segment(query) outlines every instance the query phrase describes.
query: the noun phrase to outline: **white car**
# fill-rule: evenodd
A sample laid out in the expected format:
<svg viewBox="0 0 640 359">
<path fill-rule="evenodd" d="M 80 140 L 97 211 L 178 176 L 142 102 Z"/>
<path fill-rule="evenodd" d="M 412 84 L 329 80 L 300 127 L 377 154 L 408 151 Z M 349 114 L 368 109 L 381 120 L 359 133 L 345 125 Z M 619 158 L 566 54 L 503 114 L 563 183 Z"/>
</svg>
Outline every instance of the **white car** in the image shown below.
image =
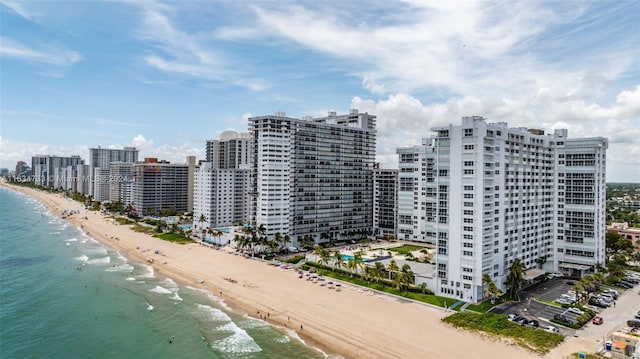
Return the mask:
<svg viewBox="0 0 640 359">
<path fill-rule="evenodd" d="M 559 333 L 559 329 L 557 327 L 551 326 L 547 326 L 544 330 L 551 333 Z"/>
<path fill-rule="evenodd" d="M 570 307 L 572 308 L 567 309 L 567 311 L 578 315 L 584 314 L 584 311 L 580 310 L 581 309 L 574 307 Z"/>
</svg>

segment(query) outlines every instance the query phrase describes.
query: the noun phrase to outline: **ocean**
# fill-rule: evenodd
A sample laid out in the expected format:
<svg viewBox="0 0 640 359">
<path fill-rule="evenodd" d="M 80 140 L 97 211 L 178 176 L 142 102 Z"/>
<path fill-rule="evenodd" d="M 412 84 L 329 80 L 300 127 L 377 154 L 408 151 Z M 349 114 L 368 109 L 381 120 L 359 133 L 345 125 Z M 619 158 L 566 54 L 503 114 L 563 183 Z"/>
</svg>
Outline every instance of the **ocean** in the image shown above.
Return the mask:
<svg viewBox="0 0 640 359">
<path fill-rule="evenodd" d="M 150 266 L 131 263 L 116 251 L 109 249 L 53 214 L 37 201 L 25 195 L 0 187 L 0 358 L 300 358 L 324 358 L 324 353 L 305 345 L 293 332 L 283 332 L 264 322 L 230 310 L 221 299 L 211 293 L 179 285 L 170 279 L 156 275 Z"/>
</svg>

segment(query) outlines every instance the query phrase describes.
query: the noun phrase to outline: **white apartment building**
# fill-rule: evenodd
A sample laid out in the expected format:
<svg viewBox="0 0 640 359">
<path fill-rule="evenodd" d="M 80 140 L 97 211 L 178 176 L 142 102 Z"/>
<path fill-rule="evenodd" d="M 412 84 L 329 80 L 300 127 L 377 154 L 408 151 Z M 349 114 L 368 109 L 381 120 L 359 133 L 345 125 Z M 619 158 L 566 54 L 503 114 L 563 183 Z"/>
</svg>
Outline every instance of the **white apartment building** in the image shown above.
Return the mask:
<svg viewBox="0 0 640 359">
<path fill-rule="evenodd" d="M 138 160 L 138 155 L 139 151 L 134 147 L 125 147 L 122 149 L 101 148 L 99 145 L 97 148 L 90 148 L 89 167 L 89 172 L 92 176 L 89 185 L 89 192 L 93 197 L 94 200 L 101 201 L 106 201 L 110 199 L 109 174 L 109 165 L 113 162 L 136 163 Z M 98 167 L 102 171 L 95 171 Z"/>
<path fill-rule="evenodd" d="M 289 235 L 294 243 L 306 235 L 312 236 L 316 242 L 347 239 L 373 231 L 373 188 L 372 175 L 375 153 L 375 116 L 351 110 L 349 114 L 337 116 L 333 111 L 326 117 L 297 119 L 288 117 L 283 113 L 277 113 L 273 116 L 254 117 L 249 119 L 250 132 L 252 136 L 252 166 L 251 175 L 252 223 L 265 226 L 267 235 L 278 233 Z"/>
<path fill-rule="evenodd" d="M 123 184 L 133 180 L 134 164 L 135 163 L 119 162 L 110 162 L 108 169 L 108 185 L 109 201 L 114 202 L 119 202 L 124 203 L 124 199 L 122 197 L 122 188 Z"/>
<path fill-rule="evenodd" d="M 84 164 L 84 160 L 81 159 L 79 155 L 75 155 L 68 157 L 49 155 L 36 155 L 32 157 L 32 177 L 35 184 L 58 189 L 64 189 L 66 185 L 65 183 L 67 180 L 71 181 L 72 177 L 65 177 L 65 171 L 68 166 L 76 167 L 76 166 Z"/>
<path fill-rule="evenodd" d="M 234 169 L 214 168 L 212 162 L 204 162 L 195 170 L 194 207 L 194 231 L 203 229 L 225 227 L 249 220 L 248 188 L 249 182 L 249 169 Z"/>
<path fill-rule="evenodd" d="M 249 157 L 251 141 L 250 133 L 241 133 L 229 130 L 222 133 L 218 140 L 208 140 L 206 144 L 206 162 L 202 163 L 195 171 L 194 198 L 194 230 L 223 227 L 230 226 L 239 222 L 248 222 L 250 217 L 249 211 L 250 207 L 248 198 L 249 182 Z"/>
<path fill-rule="evenodd" d="M 509 267 L 515 258 L 519 258 L 525 265 L 528 275 L 532 277 L 544 271 L 560 271 L 569 275 L 580 275 L 595 271 L 597 263 L 604 263 L 604 199 L 607 139 L 603 138 L 567 139 L 567 130 L 558 130 L 546 136 L 543 131 L 508 127 L 506 123 L 488 123 L 481 117 L 463 117 L 462 124 L 432 129 L 437 134 L 418 147 L 398 149 L 400 159 L 399 226 L 400 237 L 432 243 L 436 246 L 435 262 L 437 273 L 434 291 L 438 294 L 472 302 L 482 301 L 483 291 L 482 276 L 487 273 L 503 291 Z"/>
</svg>

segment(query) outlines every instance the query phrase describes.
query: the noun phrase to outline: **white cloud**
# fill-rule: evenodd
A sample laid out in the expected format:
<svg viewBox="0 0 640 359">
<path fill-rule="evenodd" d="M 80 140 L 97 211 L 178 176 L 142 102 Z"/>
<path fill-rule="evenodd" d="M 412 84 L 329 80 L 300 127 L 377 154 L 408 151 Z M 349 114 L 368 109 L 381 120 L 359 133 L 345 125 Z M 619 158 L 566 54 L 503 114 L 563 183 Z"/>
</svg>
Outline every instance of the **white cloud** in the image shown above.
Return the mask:
<svg viewBox="0 0 640 359">
<path fill-rule="evenodd" d="M 232 61 L 227 60 L 225 55 L 216 46 L 209 35 L 184 31 L 180 30 L 172 21 L 170 16 L 175 15 L 173 9 L 166 4 L 150 3 L 139 3 L 143 10 L 143 20 L 137 35 L 141 39 L 146 41 L 156 50 L 145 57 L 145 62 L 152 67 L 165 72 L 180 74 L 202 79 L 227 83 L 247 88 L 253 91 L 261 91 L 267 88 L 266 81 L 251 77 L 237 70 L 237 58 Z"/>
<path fill-rule="evenodd" d="M 20 4 L 16 2 L 12 1 L 5 0 L 1 0 L 0 3 L 1 4 L 6 7 L 10 9 L 16 14 L 28 20 L 33 20 L 34 18 L 34 14 L 33 14 L 28 11 Z"/>
<path fill-rule="evenodd" d="M 139 134 L 133 138 L 131 145 L 142 151 L 145 150 L 152 148 L 153 144 L 153 140 L 149 139 L 148 141 L 143 135 Z"/>
<path fill-rule="evenodd" d="M 33 62 L 44 63 L 59 66 L 69 66 L 74 64 L 82 59 L 82 57 L 79 53 L 65 49 L 59 46 L 51 45 L 42 46 L 37 49 L 31 48 L 14 40 L 4 36 L 0 37 L 0 57 L 11 58 Z"/>
<path fill-rule="evenodd" d="M 623 181 L 639 181 L 640 174 L 640 86 L 633 89 L 621 91 L 612 105 L 607 107 L 583 101 L 547 102 L 547 91 L 542 91 L 538 99 L 516 98 L 506 98 L 499 100 L 472 97 L 452 98 L 444 102 L 425 105 L 413 96 L 402 93 L 391 95 L 386 99 L 377 101 L 354 97 L 349 107 L 376 115 L 378 135 L 377 160 L 389 168 L 397 167 L 396 148 L 421 144 L 421 139 L 431 136 L 430 128 L 459 123 L 462 116 L 481 115 L 491 122 L 507 122 L 510 127 L 523 127 L 544 129 L 547 133 L 560 128 L 568 128 L 570 137 L 609 137 L 609 159 L 608 180 Z M 530 109 L 539 108 L 535 112 Z"/>
</svg>

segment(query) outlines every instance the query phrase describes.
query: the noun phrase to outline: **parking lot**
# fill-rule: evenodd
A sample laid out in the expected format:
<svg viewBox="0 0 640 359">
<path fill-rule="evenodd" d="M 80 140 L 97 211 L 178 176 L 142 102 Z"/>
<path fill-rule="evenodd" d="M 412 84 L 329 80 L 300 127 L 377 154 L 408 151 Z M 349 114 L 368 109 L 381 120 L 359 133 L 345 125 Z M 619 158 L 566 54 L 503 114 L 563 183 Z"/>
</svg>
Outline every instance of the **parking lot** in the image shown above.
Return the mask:
<svg viewBox="0 0 640 359">
<path fill-rule="evenodd" d="M 492 312 L 507 314 L 513 313 L 527 318 L 534 319 L 534 318 L 542 320 L 540 327 L 551 325 L 558 327 L 563 335 L 574 335 L 575 331 L 574 329 L 563 327 L 550 322 L 554 315 L 559 314 L 563 315 L 568 319 L 572 321 L 576 321 L 577 314 L 570 312 L 565 308 L 561 308 L 537 302 L 533 298 L 552 301 L 558 298 L 563 294 L 570 290 L 573 285 L 566 283 L 571 280 L 564 278 L 554 278 L 552 279 L 538 283 L 531 287 L 520 291 L 520 295 L 521 301 L 514 303 L 506 303 L 495 308 Z"/>
</svg>

